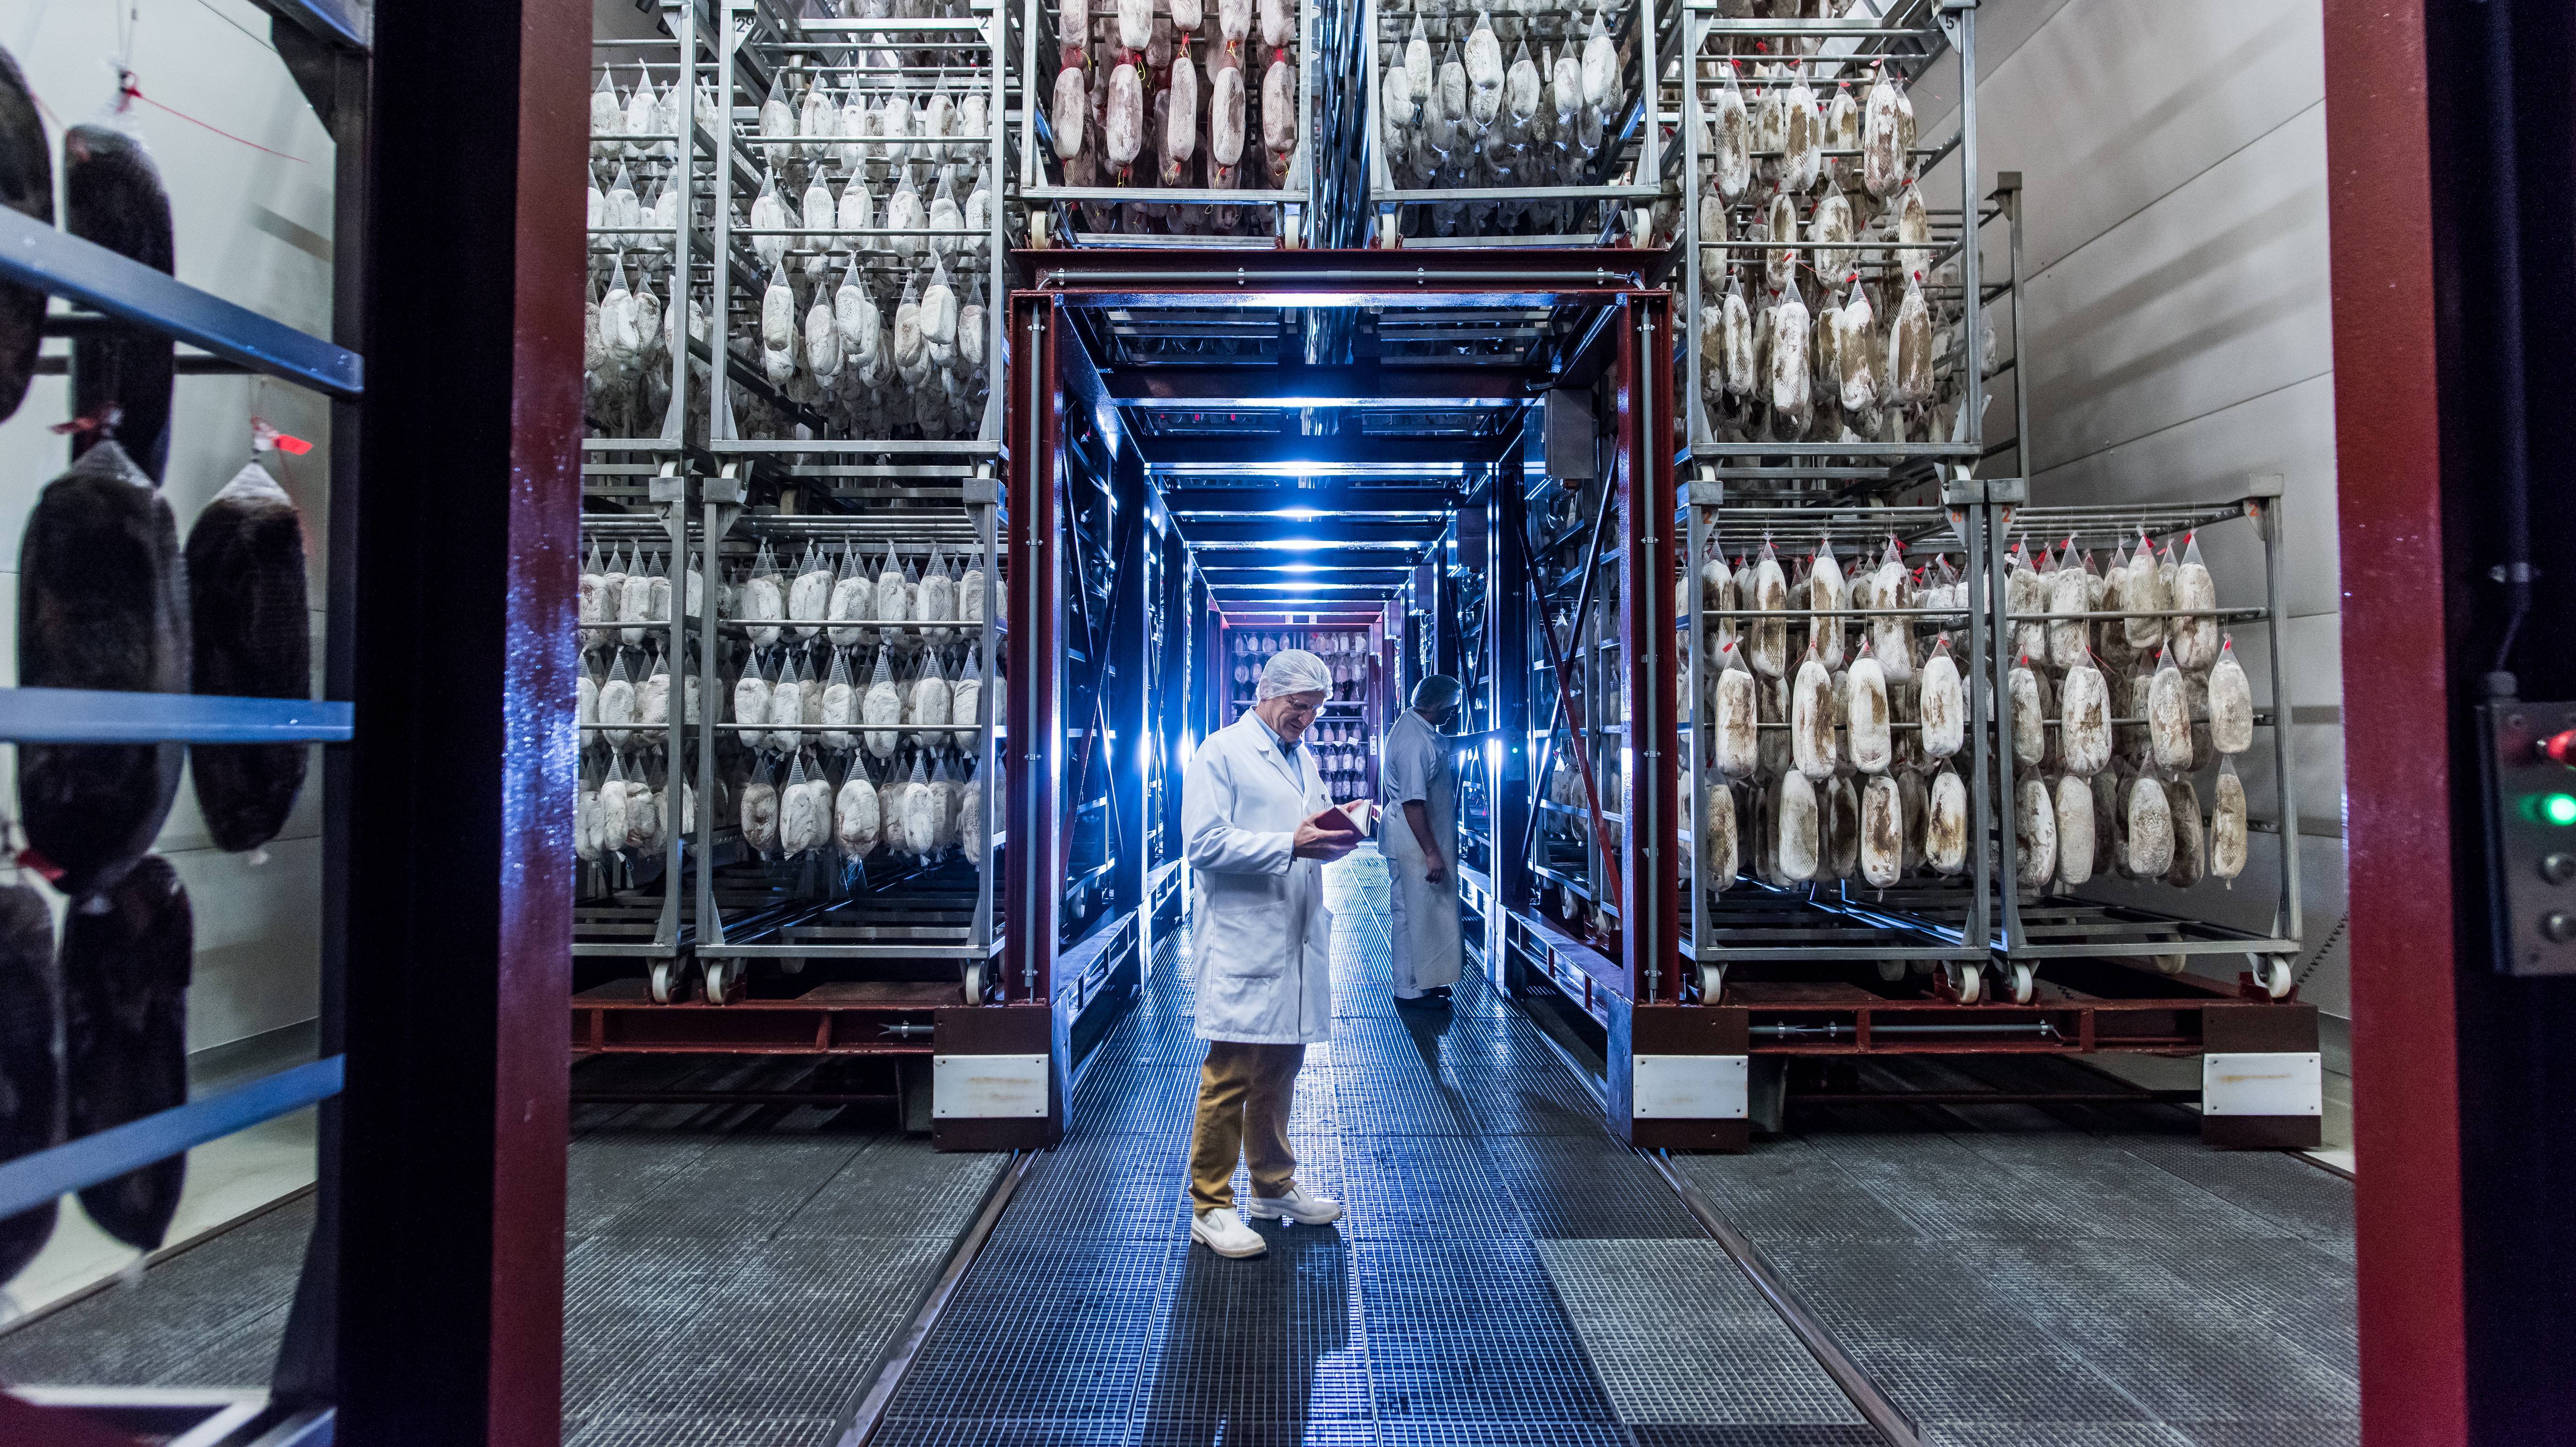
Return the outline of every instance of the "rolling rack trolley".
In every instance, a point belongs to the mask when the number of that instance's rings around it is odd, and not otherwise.
[[[1654,230],[1647,213],[1664,199],[1669,140],[1651,110],[1658,78],[1678,33],[1678,6],[1637,0],[1594,6],[1563,0],[1506,8],[1490,17],[1502,59],[1515,63],[1524,45],[1541,81],[1539,106],[1528,118],[1502,108],[1482,127],[1473,117],[1434,119],[1417,81],[1409,121],[1387,91],[1388,72],[1404,67],[1416,31],[1436,64],[1472,35],[1479,7],[1415,8],[1362,0],[1368,204],[1377,221],[1371,244],[1383,246],[1467,247],[1601,246],[1621,235],[1641,237]],[[1593,17],[1602,22],[1613,56],[1608,87],[1600,98],[1558,95],[1551,58],[1573,61],[1577,75]]]
[[[1059,149],[1053,98],[1057,76],[1079,54],[1090,94],[1107,85],[1120,54],[1115,5],[1105,1],[999,0],[1017,24],[1022,73],[1016,200],[1025,209],[1028,244],[1260,248],[1305,245],[1318,208],[1312,159],[1318,152],[1313,130],[1319,80],[1320,5],[1311,0],[1293,0],[1295,145],[1275,162],[1265,148],[1258,112],[1262,90],[1252,37],[1240,58],[1247,87],[1247,133],[1229,185],[1213,185],[1213,153],[1195,153],[1179,166],[1173,185],[1161,185],[1160,122],[1149,104],[1144,115],[1144,146],[1123,179],[1112,171],[1103,136],[1086,121],[1082,138],[1062,137],[1076,152],[1069,158]],[[1158,33],[1148,55],[1181,39],[1170,34],[1170,0],[1155,0],[1151,10]],[[1193,52],[1206,70],[1208,38],[1218,35],[1218,11],[1204,8],[1203,35]],[[1194,325],[1250,324],[1250,318],[1211,316],[1175,319]],[[1214,87],[1204,79],[1198,89],[1203,119]],[[1209,144],[1204,123],[1193,152]],[[1334,107],[1331,114],[1348,116],[1352,108]],[[1078,18],[1081,34],[1064,32]]]
[[[908,1122],[961,1149],[1038,1143],[1061,1124],[1061,1093],[1042,1026],[1026,1040],[979,1019],[1000,994],[993,964],[1009,925],[993,887],[1009,835],[991,822],[960,846],[949,810],[922,848],[845,858],[830,842],[791,858],[763,857],[744,828],[744,796],[813,769],[833,791],[858,766],[892,798],[918,760],[929,787],[986,792],[985,819],[997,819],[1005,731],[1009,516],[998,478],[1005,205],[1006,18],[988,6],[942,17],[838,18],[775,0],[722,0],[692,117],[705,163],[674,169],[691,187],[678,212],[707,266],[675,377],[653,497],[702,570],[703,607],[686,618],[683,645],[701,703],[687,733],[697,810],[682,855],[708,866],[666,873],[664,909],[692,975],[607,980],[571,1000],[576,1055],[703,1053],[802,1057],[892,1068]],[[779,723],[736,716],[745,672],[803,666],[818,681],[838,656],[863,695],[880,653],[905,698],[923,673],[975,685],[977,716],[940,725]],[[892,561],[917,582],[933,564],[975,598],[975,617],[801,626],[748,605],[755,573],[785,585],[819,558],[841,578]],[[955,337],[905,353],[911,305],[946,285]],[[833,322],[861,296],[879,324],[855,333]],[[907,139],[887,145],[874,119],[904,117]],[[675,11],[664,23],[687,43],[690,18]]]
[[[1848,880],[1786,888],[1752,876],[1715,890],[1697,860],[1708,701],[1717,660],[1696,566],[1716,546],[1739,558],[1769,536],[1789,560],[1830,538],[1847,570],[1872,562],[1889,540],[1958,565],[1943,607],[1905,609],[1917,637],[1948,629],[1972,720],[1984,717],[2008,680],[2005,539],[2033,527],[2021,478],[1999,474],[2030,431],[2019,367],[2021,187],[2009,172],[1985,201],[1975,199],[1974,7],[1936,2],[1829,21],[1736,20],[1695,5],[1686,18],[1684,84],[1668,87],[1681,182],[1671,224],[1687,321],[1672,338],[1674,454],[1692,474],[1666,514],[1683,549],[1651,586],[1672,590],[1684,645],[1677,679],[1682,869],[1670,869],[1633,830],[1632,803],[1660,765],[1632,711],[1649,689],[1626,660],[1651,656],[1634,638],[1641,600],[1629,559],[1661,530],[1623,522],[1615,489],[1590,483],[1618,463],[1550,434],[1544,484],[1515,489],[1494,576],[1527,577],[1507,675],[1533,678],[1524,706],[1534,759],[1525,797],[1536,820],[1506,834],[1534,842],[1506,959],[1595,1021],[1633,1138],[1722,1146],[1743,1142],[1752,1116],[1773,1117],[1793,1056],[2126,1052],[2203,1056],[2211,1102],[2233,1095],[2237,1057],[2287,1055],[2313,1073],[2313,1011],[2273,1001],[2297,932],[2294,892],[2197,887],[2183,902],[2146,884],[2017,897],[2006,787],[2011,739],[1991,724],[1972,728],[1955,764],[1969,784],[1971,850],[1957,879],[1906,878],[1882,893]],[[1725,298],[1725,266],[1759,277],[1775,248],[1756,224],[1758,192],[1701,204],[1714,182],[1704,141],[1724,55],[1751,56],[1757,41],[1816,80],[1889,71],[1913,79],[1946,49],[1958,52],[1964,94],[1953,139],[1907,152],[1922,192],[1957,185],[1956,207],[1927,207],[1922,241],[1869,229],[1837,249],[1872,282],[1920,268],[1937,335],[1933,397],[1894,428],[1828,441],[1775,429],[1760,407],[1713,384],[1699,320]],[[1632,993],[1587,964],[1628,945],[1628,918],[1641,891],[1676,875],[1687,879],[1670,970],[1644,960]],[[2258,1100],[2241,1115],[2214,1105],[2203,1134],[2218,1145],[2313,1142],[2317,1122]],[[2111,961],[2157,958],[2167,969],[2192,954],[2251,953],[2264,969],[2242,989]],[[2152,534],[2262,511],[2260,500],[2244,508],[2174,509],[2149,520],[2106,509],[2092,533],[2144,523]],[[1987,393],[2010,383],[2009,426],[1987,427]],[[1745,73],[1746,95],[1793,79]],[[2240,604],[2222,617],[2251,622],[2267,614]],[[2259,798],[2271,782],[2249,771],[2245,787]]]

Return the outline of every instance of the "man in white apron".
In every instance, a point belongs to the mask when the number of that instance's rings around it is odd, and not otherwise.
[[[1462,944],[1458,905],[1455,742],[1440,732],[1456,713],[1463,687],[1455,678],[1434,674],[1416,686],[1409,707],[1388,730],[1381,751],[1382,796],[1389,818],[1381,839],[1392,877],[1389,921],[1394,995],[1400,1004],[1443,1005],[1462,973]]]
[[[1184,856],[1194,872],[1190,954],[1197,1037],[1207,1040],[1191,1150],[1192,1237],[1221,1255],[1240,1258],[1265,1252],[1267,1241],[1234,1214],[1231,1177],[1239,1157],[1248,1165],[1252,1194],[1244,1206],[1255,1217],[1325,1225],[1343,1213],[1337,1201],[1300,1191],[1287,1132],[1294,1087],[1307,1045],[1329,1040],[1333,1010],[1330,979],[1331,913],[1323,902],[1322,866],[1358,845],[1359,833],[1318,827],[1314,817],[1331,807],[1319,767],[1302,740],[1333,684],[1323,660],[1304,650],[1284,649],[1264,662],[1253,709],[1200,744],[1184,771],[1182,822]]]

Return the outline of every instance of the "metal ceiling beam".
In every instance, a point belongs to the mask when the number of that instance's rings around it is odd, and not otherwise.
[[[1399,557],[1385,561],[1309,565],[1309,571],[1299,572],[1275,566],[1263,566],[1247,562],[1207,564],[1203,561],[1199,571],[1210,578],[1237,581],[1309,581],[1354,584],[1364,582],[1373,584],[1380,579],[1401,579],[1410,576],[1416,565],[1411,559]]]
[[[1315,533],[1319,547],[1305,548],[1303,538],[1295,548],[1279,547],[1281,525],[1277,520],[1195,519],[1180,528],[1186,541],[1202,551],[1264,551],[1285,553],[1361,549],[1419,551],[1438,537],[1444,525],[1437,519],[1406,523],[1337,519],[1299,531]]]
[[[1167,511],[1184,523],[1199,515],[1309,519],[1392,514],[1447,515],[1456,504],[1448,489],[1416,486],[1356,486],[1348,484],[1313,488],[1276,487],[1164,488],[1161,494]]]
[[[1317,436],[1247,434],[1200,436],[1180,435],[1138,436],[1137,442],[1150,470],[1205,475],[1292,476],[1323,474],[1390,477],[1399,475],[1460,476],[1468,468],[1490,465],[1498,459],[1508,435],[1443,438],[1380,437],[1348,434]]]
[[[1389,368],[1365,364],[1346,367],[1260,366],[1123,368],[1108,379],[1110,394],[1126,405],[1211,410],[1299,407],[1354,407],[1417,409],[1426,406],[1472,407],[1517,405],[1534,399],[1536,386],[1511,369],[1409,367]]]
[[[1253,596],[1292,594],[1299,596],[1381,596],[1400,587],[1401,581],[1378,582],[1322,579],[1234,579],[1222,583],[1212,580],[1208,583],[1212,591]]]

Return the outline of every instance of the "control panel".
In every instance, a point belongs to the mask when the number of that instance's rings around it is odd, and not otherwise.
[[[2501,700],[2480,706],[2490,870],[2489,891],[2496,924],[2497,966],[2503,973],[2526,976],[2576,975],[2576,704]]]

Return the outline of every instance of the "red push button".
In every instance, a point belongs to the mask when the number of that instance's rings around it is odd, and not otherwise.
[[[2565,765],[2576,765],[2576,728],[2560,732],[2542,739],[2536,746],[2537,753],[2543,758]]]

